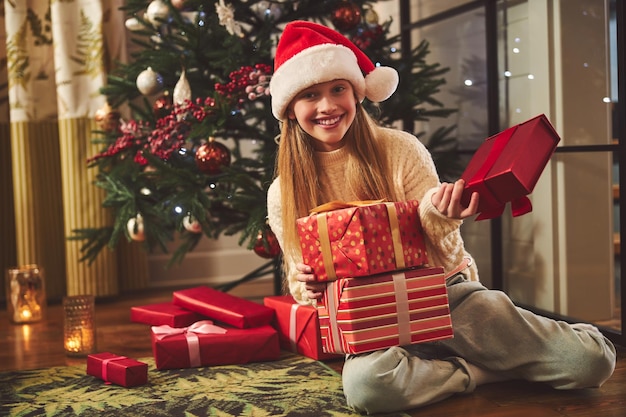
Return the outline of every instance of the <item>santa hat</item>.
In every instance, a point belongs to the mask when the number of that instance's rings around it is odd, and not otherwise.
[[[379,102],[388,99],[396,90],[398,83],[398,72],[390,67],[378,67],[357,47],[343,35],[323,25],[304,21],[295,21],[286,25],[277,47],[274,65],[274,73],[270,82],[270,92],[272,99],[272,113],[278,119],[283,121],[287,107],[298,92],[313,85],[337,79],[345,79],[350,81],[359,100],[366,98],[373,102]]]

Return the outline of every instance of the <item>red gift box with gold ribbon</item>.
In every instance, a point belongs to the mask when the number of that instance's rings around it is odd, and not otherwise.
[[[315,209],[311,215],[297,220],[297,225],[304,263],[312,267],[318,281],[331,281],[338,278],[367,276],[390,271],[425,265],[428,261],[419,214],[419,203],[415,200],[403,202],[383,202],[379,201],[351,202],[332,202]]]
[[[215,365],[227,365],[278,360],[280,355],[280,349],[277,331],[270,325],[244,329],[216,326],[211,320],[206,320],[195,323],[187,328],[175,328],[165,325],[152,327],[151,331],[153,355],[157,369],[176,369]]]
[[[328,283],[321,302],[317,305],[319,316],[323,350],[328,353],[361,353],[385,348],[445,339],[453,337],[453,333],[443,267],[426,267],[359,278],[345,278]]]
[[[542,114],[520,124],[514,126],[486,139],[474,154],[461,177],[466,183],[461,202],[467,206],[474,191],[480,195],[477,220],[491,219],[500,216],[503,212],[506,204],[510,202],[513,216],[520,216],[533,210],[528,196],[534,188],[540,176],[555,150],[560,138],[546,116]]]
[[[143,385],[147,383],[148,364],[123,356],[118,355],[108,352],[93,354],[88,355],[86,374],[97,377],[107,383],[112,383],[126,387],[131,387]]]
[[[264,297],[264,305],[274,309],[276,318],[273,324],[278,332],[281,348],[285,350],[294,352],[316,360],[320,360],[341,358],[342,356],[323,352],[317,308],[311,305],[302,305],[297,303],[291,295],[279,295]]]

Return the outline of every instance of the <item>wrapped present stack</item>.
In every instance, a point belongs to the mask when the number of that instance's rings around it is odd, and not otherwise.
[[[277,360],[280,355],[280,350],[277,331],[271,326],[274,316],[273,310],[260,304],[205,286],[201,286],[173,292],[172,306],[168,306],[171,316],[165,324],[152,325],[151,332],[153,353],[157,369],[166,369],[235,364]],[[170,325],[176,322],[175,317],[186,317],[188,312],[194,312],[201,319],[188,326],[177,327]],[[151,324],[156,324],[156,313],[144,319]]]
[[[304,262],[312,267],[318,280],[327,282],[327,289],[317,306],[323,350],[325,354],[360,353],[390,347],[443,339],[453,337],[443,268],[428,266],[428,258],[419,217],[419,205],[418,201],[396,202],[368,201],[351,203],[335,202],[316,208],[310,216],[298,219],[298,230]]]
[[[399,202],[366,201],[349,203],[332,202],[317,208],[308,216],[297,220],[304,263],[312,267],[318,280],[328,282],[318,309],[323,349],[324,353],[358,353],[391,347],[444,339],[453,337],[444,268],[429,265],[419,215],[419,203],[415,201]],[[472,193],[477,191],[480,197],[477,220],[497,217],[502,213],[506,204],[511,203],[514,217],[524,214],[532,210],[528,197],[553,153],[560,139],[544,114],[488,138],[479,148],[462,176],[466,183],[461,203],[468,205]],[[455,271],[449,271],[450,276],[467,266],[462,263]]]
[[[152,304],[131,307],[130,315],[131,321],[150,325],[150,329],[155,366],[157,370],[219,365],[242,364],[252,362],[274,361],[280,359],[280,346],[278,332],[275,327],[275,309],[204,286],[172,292],[172,302]],[[128,387],[146,384],[148,380],[148,365],[136,360],[108,352],[103,352],[87,356],[87,373],[106,382]]]
[[[234,364],[278,360],[282,349],[318,360],[335,359],[342,356],[323,353],[317,311],[313,306],[299,306],[290,295],[265,297],[263,305],[204,286],[200,286],[173,292],[171,302],[131,307],[131,321],[151,325],[152,348],[157,369],[165,369]]]

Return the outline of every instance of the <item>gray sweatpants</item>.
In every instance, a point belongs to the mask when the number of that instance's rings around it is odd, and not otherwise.
[[[461,274],[450,279],[448,287],[454,338],[442,341],[392,348],[356,355],[348,355],[342,373],[344,393],[349,405],[359,412],[368,414],[406,410],[438,401],[457,393],[469,393],[475,389],[476,383],[467,363],[505,375],[510,379],[520,379],[545,383],[557,389],[568,389],[598,387],[612,375],[615,365],[616,355],[614,345],[598,331],[589,326],[579,326],[546,318],[515,306],[504,292],[487,289],[478,282],[466,281]]]

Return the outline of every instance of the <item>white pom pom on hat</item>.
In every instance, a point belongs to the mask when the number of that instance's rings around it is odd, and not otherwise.
[[[304,21],[294,21],[286,25],[277,46],[273,74],[269,86],[272,102],[272,113],[279,120],[284,120],[287,107],[298,92],[313,85],[337,79],[345,79],[351,82],[360,101],[366,98],[373,102],[380,102],[389,98],[396,90],[399,80],[397,71],[390,67],[378,67],[355,45],[343,35],[325,26],[316,23]]]

